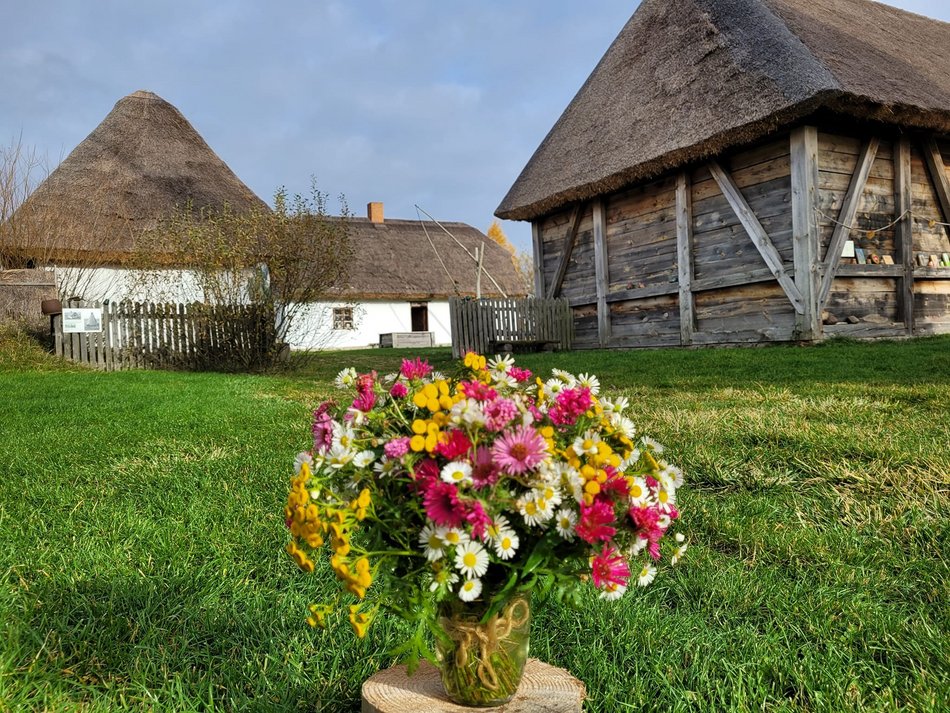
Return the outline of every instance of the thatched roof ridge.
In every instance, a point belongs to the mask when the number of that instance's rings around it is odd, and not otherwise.
[[[226,204],[239,213],[253,208],[269,210],[265,203],[239,179],[208,145],[178,109],[154,93],[139,90],[119,100],[105,118],[44,181],[18,210],[21,216],[32,217],[40,225],[61,226],[53,241],[61,253],[76,255],[106,249],[120,254],[133,251],[133,234],[156,227],[158,222],[189,202],[196,210],[205,207],[220,211]],[[59,216],[54,220],[43,220],[46,212]]]
[[[346,286],[336,293],[342,299],[420,300],[443,299],[453,296],[474,296],[476,292],[476,264],[466,251],[474,254],[476,246],[485,245],[484,271],[490,274],[508,296],[524,296],[526,288],[516,270],[508,252],[476,228],[461,222],[439,222],[463,245],[465,250],[433,222],[385,218],[383,223],[375,223],[365,218],[347,218],[346,223],[354,259],[347,269]],[[482,296],[497,297],[500,293],[483,271],[481,283]]]
[[[570,203],[619,189],[628,184],[761,138],[822,108],[860,119],[881,121],[906,127],[950,133],[950,24],[867,0],[644,0],[520,174],[496,212],[500,218],[529,220]]]

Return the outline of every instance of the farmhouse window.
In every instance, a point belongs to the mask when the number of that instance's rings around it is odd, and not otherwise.
[[[350,330],[354,329],[353,318],[353,311],[351,307],[340,307],[336,308],[333,308],[333,330]]]

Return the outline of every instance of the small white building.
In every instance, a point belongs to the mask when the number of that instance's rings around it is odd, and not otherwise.
[[[453,296],[520,297],[525,296],[526,288],[508,252],[476,228],[464,223],[385,219],[383,203],[373,202],[367,206],[367,218],[347,218],[348,235],[355,259],[347,272],[346,286],[340,290],[336,300],[311,304],[301,308],[287,339],[293,349],[354,348],[380,345],[382,335],[431,334],[431,345],[451,345],[451,334],[448,299]],[[484,250],[480,278],[476,256],[479,250]],[[411,340],[413,344],[426,343],[424,338]]]

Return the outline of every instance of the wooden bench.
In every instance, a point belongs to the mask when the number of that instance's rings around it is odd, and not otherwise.
[[[559,342],[555,340],[518,340],[505,339],[501,340],[491,340],[489,343],[489,351],[491,354],[500,353],[508,354],[515,353],[529,353],[554,351],[559,347]]]
[[[433,347],[435,344],[434,334],[431,332],[397,332],[380,334],[379,341],[380,348],[422,348]]]

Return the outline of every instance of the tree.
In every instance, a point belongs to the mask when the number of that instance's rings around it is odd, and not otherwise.
[[[503,230],[498,220],[494,219],[486,232],[487,236],[506,250],[510,255],[515,268],[524,285],[527,294],[532,295],[534,287],[533,278],[533,259],[531,254],[519,250],[512,244]]]
[[[272,327],[264,337],[263,352],[246,354],[244,367],[273,366],[284,347],[287,337],[307,305],[327,299],[344,283],[353,254],[346,225],[350,215],[345,199],[340,197],[340,216],[328,214],[328,196],[312,183],[310,194],[289,196],[283,187],[276,192],[273,210],[259,207],[238,214],[227,206],[217,211],[186,206],[137,238],[135,282],[129,289],[153,299],[179,300],[184,281],[190,283],[196,300],[208,306],[244,305],[268,316]]]

